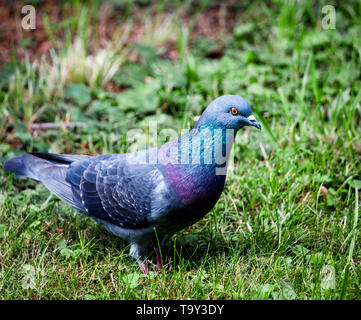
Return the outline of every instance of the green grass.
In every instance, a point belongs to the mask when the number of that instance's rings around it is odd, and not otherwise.
[[[200,113],[213,98],[225,94],[240,94],[251,102],[257,119],[261,121],[264,129],[260,132],[248,128],[239,133],[233,152],[233,164],[224,192],[214,209],[203,219],[191,227],[176,234],[163,254],[167,264],[162,273],[150,273],[151,281],[143,275],[128,253],[130,246],[87,218],[80,216],[66,204],[50,194],[44,186],[29,180],[21,180],[0,169],[0,299],[360,299],[361,261],[359,222],[359,190],[361,186],[361,41],[361,7],[358,2],[336,3],[337,21],[336,30],[324,30],[321,25],[323,0],[315,6],[312,1],[277,1],[270,3],[259,2],[238,8],[243,12],[233,34],[219,35],[217,41],[199,37],[190,43],[189,33],[195,28],[180,27],[179,16],[174,15],[179,60],[171,62],[162,58],[165,48],[164,41],[152,47],[150,39],[164,39],[148,33],[145,42],[136,44],[115,43],[109,49],[119,63],[119,69],[111,78],[123,89],[118,94],[104,90],[104,72],[98,72],[94,81],[89,81],[85,73],[72,75],[55,87],[45,70],[49,63],[44,59],[34,64],[18,61],[1,67],[2,77],[0,84],[0,156],[4,159],[28,151],[99,154],[109,152],[124,152],[140,145],[127,145],[127,129],[147,127],[148,120],[159,120],[158,128],[189,128]],[[86,11],[74,0],[78,19],[64,20],[60,27],[84,40],[83,56],[97,55],[87,49],[88,32],[84,26],[91,27],[96,11],[92,6]],[[32,122],[67,121],[86,121],[87,127],[74,130],[50,130],[31,135],[25,126]],[[74,40],[65,36],[64,45],[55,50],[53,56],[68,61],[74,48]],[[207,55],[208,47],[223,47],[223,56],[211,59]],[[129,15],[124,24],[131,28],[129,8],[122,7]],[[204,2],[194,16],[208,8]],[[159,32],[156,22],[152,22],[154,32]],[[154,137],[150,137],[150,144],[156,144]],[[136,63],[130,58],[134,55],[138,57]],[[158,4],[160,15],[164,8]]]

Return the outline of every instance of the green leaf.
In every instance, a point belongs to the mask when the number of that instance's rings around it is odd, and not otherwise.
[[[290,300],[295,299],[297,296],[296,292],[295,292],[294,288],[291,283],[284,281],[282,281],[283,288],[282,290],[282,294],[285,299]]]
[[[255,28],[255,25],[252,23],[246,23],[248,24],[244,24],[237,26],[234,30],[234,36],[237,38],[242,38],[244,35],[251,34]]]
[[[66,244],[67,242],[65,238],[63,236],[57,243],[57,249],[62,249],[66,248]]]
[[[138,85],[144,84],[146,75],[149,75],[149,70],[145,66],[136,64],[134,63],[130,63],[124,68],[116,72],[116,73],[113,77],[114,82],[115,82],[120,85],[127,86],[135,87]]]
[[[128,287],[132,289],[137,287],[140,284],[139,281],[142,277],[143,276],[138,273],[130,273],[122,278],[122,280],[126,283]]]
[[[361,180],[354,179],[350,181],[348,181],[348,184],[354,188],[359,189],[361,189]]]
[[[281,291],[276,291],[272,293],[273,298],[277,300],[293,300],[297,298],[297,295],[292,284],[286,281],[282,281],[282,279],[280,282],[282,286],[282,287]]]
[[[65,257],[68,258],[70,258],[74,256],[74,252],[70,249],[68,248],[64,248],[60,250],[60,254]]]
[[[159,103],[159,99],[157,95],[157,85],[143,85],[138,87],[135,89],[127,90],[126,92],[118,94],[117,99],[119,106],[122,111],[134,110],[140,113],[145,113],[154,112],[157,108]]]
[[[142,57],[142,61],[144,64],[148,64],[158,59],[158,49],[152,46],[140,43],[133,43],[132,42],[131,47],[139,53],[140,53],[141,57]]]
[[[274,286],[270,284],[263,284],[257,286],[254,294],[253,295],[253,299],[267,299],[270,295],[272,292],[274,288]]]
[[[81,106],[83,106],[89,103],[91,99],[91,90],[84,85],[82,84],[72,84],[65,88],[65,97],[72,100],[73,101],[77,104]]]

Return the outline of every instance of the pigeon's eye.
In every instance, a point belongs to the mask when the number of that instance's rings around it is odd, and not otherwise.
[[[231,112],[233,115],[237,115],[238,113],[238,109],[233,107],[231,110]]]

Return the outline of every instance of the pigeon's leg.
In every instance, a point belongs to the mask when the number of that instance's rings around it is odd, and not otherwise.
[[[165,245],[164,244],[168,238],[167,234],[166,236],[165,234],[161,239],[160,243],[154,243],[154,248],[156,255],[157,262],[156,265],[156,270],[159,271],[163,269],[163,260],[161,252],[161,248]]]
[[[160,251],[161,250],[156,249],[155,252],[156,250],[157,265],[156,263],[157,268],[157,272],[158,271],[162,270],[163,267],[161,254]]]
[[[134,258],[135,258],[143,274],[147,275],[148,273],[148,271],[146,263],[146,259],[144,254],[146,250],[146,246],[142,246],[137,243],[132,243],[130,250],[130,255]]]

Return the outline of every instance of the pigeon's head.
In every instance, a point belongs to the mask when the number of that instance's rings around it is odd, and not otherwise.
[[[207,126],[217,128],[232,129],[236,131],[245,126],[252,126],[261,129],[261,125],[255,118],[252,114],[251,107],[247,100],[237,95],[226,95],[219,97],[210,103],[198,121],[196,126]]]

